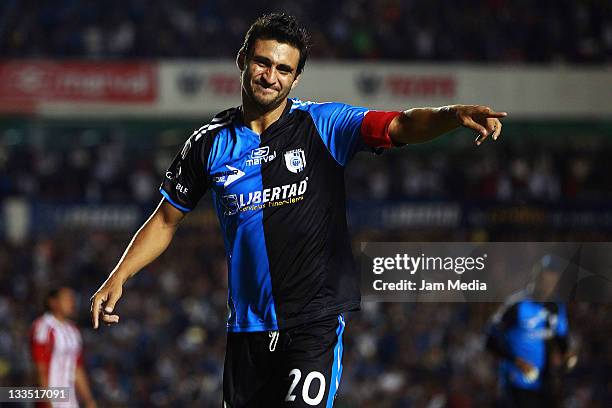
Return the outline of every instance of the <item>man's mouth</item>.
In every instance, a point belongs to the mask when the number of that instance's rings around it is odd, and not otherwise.
[[[257,87],[264,93],[274,93],[279,91],[271,87],[267,87],[258,83],[256,83]]]

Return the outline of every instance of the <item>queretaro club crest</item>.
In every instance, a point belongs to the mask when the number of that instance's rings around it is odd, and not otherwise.
[[[302,171],[306,165],[305,155],[303,149],[295,149],[284,153],[285,162],[287,169],[293,173],[297,173]]]

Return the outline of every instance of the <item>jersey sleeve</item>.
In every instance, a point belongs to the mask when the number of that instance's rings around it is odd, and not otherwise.
[[[188,212],[195,208],[201,197],[205,194],[209,187],[209,179],[206,162],[207,158],[205,153],[206,137],[195,132],[185,143],[175,157],[166,172],[163,180],[159,189],[161,193],[169,203],[183,212]]]
[[[556,336],[567,336],[569,327],[568,326],[567,310],[564,304],[558,304],[558,320],[556,328]]]
[[[54,337],[53,333],[47,325],[41,322],[38,322],[33,325],[30,338],[31,354],[32,358],[35,363],[49,364],[51,358],[54,342]]]
[[[331,103],[315,103],[308,105],[308,110],[324,143],[335,160],[343,166],[347,165],[351,158],[360,150],[371,150],[379,153],[382,148],[393,147],[388,131],[390,122],[401,112],[385,112],[371,111],[366,108],[333,102]]]
[[[84,366],[84,359],[83,350],[81,349],[78,354],[77,357],[76,362],[77,366],[82,367]]]
[[[569,327],[567,315],[567,307],[563,304],[558,304],[558,320],[555,332],[555,339],[559,348],[562,353],[566,353],[569,348]]]
[[[514,355],[507,341],[506,336],[507,331],[516,326],[518,322],[518,304],[515,303],[510,306],[506,305],[499,311],[494,316],[487,330],[487,339],[486,348],[493,353],[502,358],[509,360],[514,360]]]

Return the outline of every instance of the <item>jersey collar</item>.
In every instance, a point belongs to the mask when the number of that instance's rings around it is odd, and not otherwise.
[[[268,128],[264,130],[260,136],[262,139],[273,134],[275,129],[285,121],[289,115],[293,102],[291,99],[287,98],[285,107],[283,111],[277,120],[271,124]],[[238,122],[239,120],[240,125],[246,127],[250,129],[245,123],[243,119],[243,107],[242,105],[238,107],[239,113],[237,116]]]

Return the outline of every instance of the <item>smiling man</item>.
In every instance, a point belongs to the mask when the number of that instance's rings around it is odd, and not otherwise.
[[[427,141],[462,125],[478,132],[477,145],[490,135],[495,139],[500,135],[502,114],[483,106],[463,105],[384,112],[338,103],[315,103],[286,98],[297,85],[308,55],[309,37],[293,17],[283,14],[270,14],[257,19],[248,31],[236,61],[241,73],[242,105],[219,113],[210,122],[194,132],[181,148],[168,170],[160,188],[163,197],[156,210],[136,234],[121,259],[108,278],[92,298],[92,318],[96,328],[100,319],[107,324],[118,323],[119,317],[114,311],[125,281],[151,262],[165,250],[182,218],[194,208],[206,191],[210,190],[224,237],[229,273],[227,336],[223,396],[226,407],[332,407],[339,386],[342,370],[342,341],[345,325],[343,313],[360,308],[359,277],[354,264],[346,221],[344,170],[351,158],[360,150],[380,153],[383,149]]]

